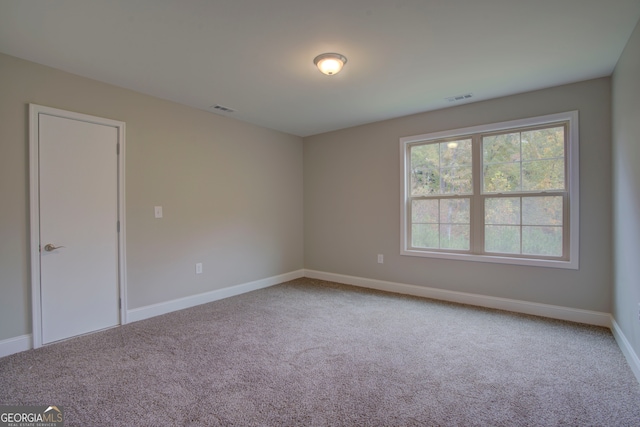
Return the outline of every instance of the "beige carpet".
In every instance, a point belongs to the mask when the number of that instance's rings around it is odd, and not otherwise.
[[[640,426],[640,387],[610,333],[607,329],[360,289],[311,279],[299,279],[285,284],[177,312],[0,359],[0,404],[63,405],[68,426],[534,426]]]

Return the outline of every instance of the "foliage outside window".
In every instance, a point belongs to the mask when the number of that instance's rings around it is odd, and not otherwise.
[[[578,268],[578,128],[577,111],[535,118],[403,138],[401,142],[403,196],[402,215],[402,254],[411,255],[569,268]]]

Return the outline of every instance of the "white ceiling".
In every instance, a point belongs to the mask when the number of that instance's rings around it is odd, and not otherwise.
[[[640,16],[640,0],[204,0],[0,0],[0,52],[205,110],[218,103],[237,111],[223,115],[300,136],[306,136],[361,124],[455,105],[444,98],[473,92],[470,102],[610,75]],[[317,54],[337,51],[349,59],[341,74],[334,76],[321,75],[312,62]]]

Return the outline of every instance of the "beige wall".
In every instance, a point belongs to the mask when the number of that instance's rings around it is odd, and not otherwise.
[[[637,355],[640,356],[640,322],[638,318],[640,299],[640,22],[631,37],[616,67],[613,77],[613,190],[614,206],[613,210],[614,252],[613,316]]]
[[[31,333],[29,258],[29,208],[27,103],[34,103],[119,120],[126,122],[126,199],[128,288],[129,308],[135,308],[274,276],[303,268],[303,147],[301,138],[269,130],[59,71],[15,58],[0,54],[0,264],[0,340]],[[153,205],[163,205],[165,218],[156,221],[153,215]],[[195,276],[195,262],[204,263],[204,274]]]
[[[310,137],[304,139],[305,247],[305,267],[309,269],[354,276],[562,306],[609,313],[611,308],[611,170],[610,78],[594,80],[385,121]],[[579,109],[581,190],[580,198],[580,270],[567,270],[421,258],[400,255],[400,201],[399,138],[413,135],[554,113]],[[377,264],[376,254],[385,254],[385,264]]]

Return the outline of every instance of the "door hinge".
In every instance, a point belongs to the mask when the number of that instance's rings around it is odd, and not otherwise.
[[[117,221],[117,231],[119,234],[120,230],[120,221]]]
[[[122,307],[122,301],[120,297],[119,299],[119,309],[123,308]]]
[[[116,152],[118,156],[120,153],[120,143],[118,142],[116,146]]]

